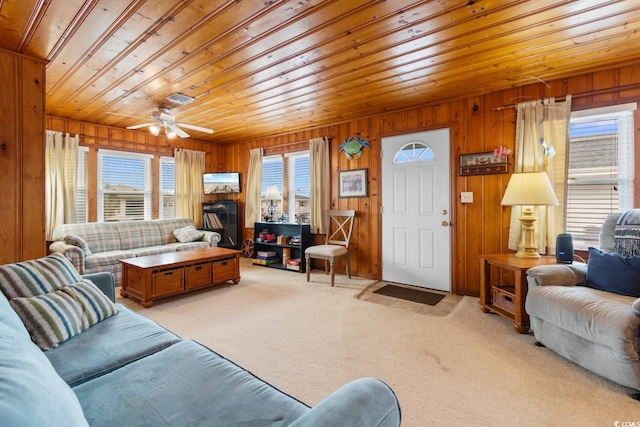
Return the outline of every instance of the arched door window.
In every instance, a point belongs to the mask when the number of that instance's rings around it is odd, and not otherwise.
[[[435,155],[432,149],[427,145],[421,142],[409,142],[398,150],[394,158],[394,163],[420,162],[435,161]]]

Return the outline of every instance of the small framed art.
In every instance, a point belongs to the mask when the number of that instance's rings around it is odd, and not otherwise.
[[[459,156],[459,175],[463,176],[468,175],[476,175],[493,174],[508,173],[508,156],[496,157],[493,152],[484,152],[480,153],[463,154]]]
[[[363,169],[357,169],[353,170],[339,171],[339,198],[360,197],[367,197],[367,168]]]

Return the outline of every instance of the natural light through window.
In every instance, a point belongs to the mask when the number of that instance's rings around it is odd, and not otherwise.
[[[633,114],[637,104],[625,104],[616,106],[573,112],[570,124],[567,175],[567,200],[565,212],[566,224],[566,232],[572,234],[575,249],[586,249],[590,246],[598,246],[600,229],[605,218],[612,213],[633,208],[634,151]]]
[[[276,185],[281,195],[281,200],[274,202],[276,209],[276,219],[285,222],[309,223],[310,219],[310,167],[308,151],[266,156],[263,159],[261,192],[263,199],[261,205],[261,214],[263,218],[267,217],[269,202],[263,198],[269,185]]]
[[[433,150],[427,145],[423,143],[419,142],[410,142],[402,147],[396,154],[394,158],[394,163],[418,162],[421,161],[435,161],[435,156]]]

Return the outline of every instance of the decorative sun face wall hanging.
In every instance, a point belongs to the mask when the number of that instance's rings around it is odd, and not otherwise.
[[[362,148],[366,147],[370,148],[369,142],[362,138],[358,136],[352,136],[349,138],[345,138],[344,143],[339,146],[339,153],[344,152],[346,157],[350,160],[360,158],[362,154]]]

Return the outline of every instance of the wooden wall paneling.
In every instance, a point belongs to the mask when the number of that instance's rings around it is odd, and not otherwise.
[[[3,95],[0,99],[0,191],[2,195],[2,208],[0,212],[0,238],[3,243],[0,247],[0,264],[9,263],[19,260],[21,245],[18,226],[21,218],[20,196],[22,183],[21,178],[20,147],[18,138],[21,121],[16,106],[21,95],[17,81],[16,70],[19,65],[19,58],[0,49],[0,79],[3,83]]]
[[[592,89],[595,91],[599,89],[605,89],[614,86],[619,86],[619,69],[611,69],[593,73],[593,84]],[[597,104],[602,103],[609,103],[617,100],[619,96],[619,92],[609,92],[605,93],[599,94],[593,96],[593,103]]]
[[[44,195],[45,181],[44,175],[45,155],[45,132],[44,128],[45,106],[45,68],[41,60],[21,59],[22,67],[22,129],[22,172],[23,176],[21,200],[22,210],[22,259],[31,259],[43,256],[47,254],[45,235],[45,199]]]
[[[0,233],[3,243],[0,247],[0,263],[7,263],[40,257],[46,255],[44,200],[44,151],[45,131],[44,113],[45,61],[6,51],[0,49],[0,79],[3,83],[3,95],[0,100],[0,187],[3,197],[2,208],[0,212]]]

